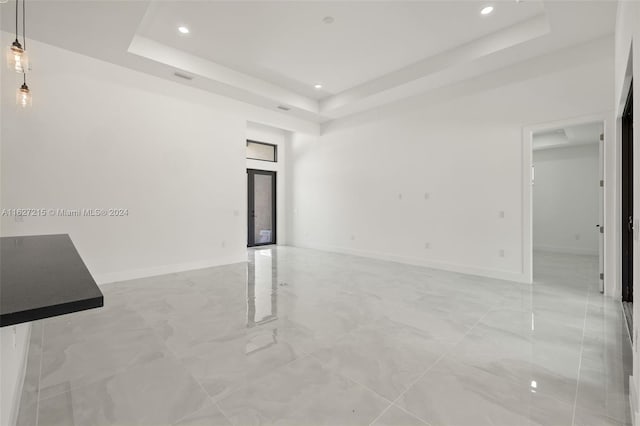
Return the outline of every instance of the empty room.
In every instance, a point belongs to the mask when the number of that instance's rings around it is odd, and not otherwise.
[[[640,1],[625,0],[438,0],[430,1],[0,0],[0,264],[0,426],[265,425],[317,426],[640,426],[640,355],[633,293],[640,269],[640,184],[638,180],[633,85],[640,72]]]

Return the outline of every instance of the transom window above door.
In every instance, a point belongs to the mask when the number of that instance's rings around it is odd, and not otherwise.
[[[277,146],[272,144],[250,140],[247,140],[246,146],[247,148],[246,154],[246,158],[256,160],[273,162],[277,162]]]

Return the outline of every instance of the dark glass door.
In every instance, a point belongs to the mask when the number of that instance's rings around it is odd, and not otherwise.
[[[634,221],[633,202],[634,180],[633,159],[633,87],[631,87],[623,115],[622,120],[622,151],[621,155],[622,169],[622,227],[621,231],[622,235],[622,298],[623,302],[633,302],[633,230]]]
[[[247,170],[248,192],[248,246],[251,247],[276,243],[276,172],[250,169]]]

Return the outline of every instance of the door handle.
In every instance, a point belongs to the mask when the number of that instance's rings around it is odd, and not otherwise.
[[[627,226],[628,232],[632,232],[634,227],[633,222],[633,217],[631,216],[630,215],[628,219]]]

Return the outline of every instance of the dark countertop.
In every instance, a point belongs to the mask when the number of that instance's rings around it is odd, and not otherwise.
[[[12,325],[103,306],[103,295],[88,270],[68,234],[54,235],[0,237],[0,327]]]

